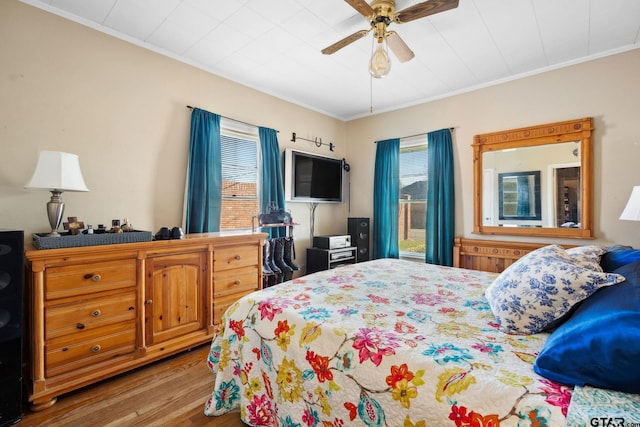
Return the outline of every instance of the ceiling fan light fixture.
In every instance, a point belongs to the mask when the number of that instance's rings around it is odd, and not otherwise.
[[[408,7],[399,11],[396,10],[396,0],[372,0],[370,4],[367,0],[343,0],[350,6],[363,16],[370,25],[369,30],[360,30],[321,50],[321,54],[330,55],[360,39],[373,30],[374,34],[374,42],[378,41],[377,49],[372,52],[369,69],[372,77],[381,78],[389,73],[391,65],[387,49],[387,43],[400,63],[408,62],[416,55],[395,31],[388,31],[389,25],[409,22],[443,12],[458,7],[459,0],[425,0]]]
[[[390,71],[391,67],[391,63],[390,58],[388,54],[388,48],[387,44],[386,37],[379,37],[377,42],[377,46],[373,53],[371,57],[370,62],[369,70],[372,77],[377,78],[381,78],[386,76]]]

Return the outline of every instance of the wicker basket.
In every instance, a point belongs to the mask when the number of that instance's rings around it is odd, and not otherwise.
[[[35,248],[40,249],[54,249],[74,247],[102,245],[142,242],[147,242],[153,240],[151,231],[136,231],[129,232],[94,234],[62,235],[58,237],[51,237],[44,233],[37,233],[33,234],[33,243]]]

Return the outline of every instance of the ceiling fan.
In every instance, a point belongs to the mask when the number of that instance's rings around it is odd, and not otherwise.
[[[413,52],[395,31],[389,31],[388,28],[391,23],[405,23],[458,7],[459,0],[429,0],[414,5],[400,11],[396,11],[395,0],[374,0],[369,4],[363,0],[344,0],[370,22],[370,28],[366,30],[361,30],[344,38],[322,50],[323,54],[329,55],[365,36],[371,31],[378,43],[370,61],[370,72],[373,77],[380,78],[388,74],[391,65],[387,51],[386,44],[390,48],[400,62],[407,62],[415,56]]]

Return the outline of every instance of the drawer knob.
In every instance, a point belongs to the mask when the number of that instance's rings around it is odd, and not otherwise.
[[[240,285],[241,283],[241,281],[239,280],[237,280],[233,283],[236,285]]]
[[[96,345],[91,348],[91,350],[94,354],[95,353],[99,352],[101,350],[101,346],[100,345]]]
[[[101,280],[101,276],[98,274],[97,274],[93,276],[92,279],[92,280],[96,282]]]
[[[146,302],[147,306],[148,305],[152,304],[152,300],[150,299],[149,298]]]
[[[97,317],[101,315],[101,310],[97,309],[99,310],[94,310],[91,314],[92,317]]]
[[[77,329],[81,330],[85,328],[85,325],[81,323],[77,323],[76,326]]]
[[[240,255],[236,255],[235,258],[237,260],[241,260],[241,256]]]

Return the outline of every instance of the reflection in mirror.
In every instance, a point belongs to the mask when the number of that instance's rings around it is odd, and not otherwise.
[[[503,234],[566,237],[593,237],[591,222],[591,118],[481,135],[474,137],[474,177],[475,183],[474,232],[482,234]]]
[[[559,227],[568,222],[579,223],[578,197],[577,193],[579,179],[575,179],[576,174],[579,178],[580,165],[579,141],[574,141],[552,145],[514,148],[482,153],[485,180],[483,180],[483,197],[486,207],[483,213],[483,225],[533,227]],[[500,192],[503,181],[502,177],[512,177],[512,183],[516,178],[524,183],[523,179],[533,180],[529,188],[536,193],[531,193],[530,206],[536,208],[535,214],[525,215],[501,215],[500,210],[504,208]],[[563,201],[565,185],[570,187],[571,203],[570,210],[576,214],[565,219],[564,211],[567,206]],[[522,184],[519,191],[524,191]]]
[[[540,186],[540,171],[530,171],[526,172],[518,172],[500,173],[498,176],[499,198],[499,220],[536,221],[541,219]]]
[[[580,165],[570,167],[562,167],[554,168],[552,177],[553,183],[553,189],[555,193],[554,204],[553,208],[550,212],[550,215],[555,215],[553,226],[580,228],[580,211],[579,207],[580,201]]]

